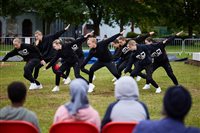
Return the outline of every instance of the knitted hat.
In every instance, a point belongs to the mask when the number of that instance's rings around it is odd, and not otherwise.
[[[163,102],[164,108],[165,111],[168,116],[173,118],[176,119],[183,119],[185,116],[189,111],[191,107],[192,101],[190,93],[182,86],[171,86],[173,87],[169,87],[165,94]]]

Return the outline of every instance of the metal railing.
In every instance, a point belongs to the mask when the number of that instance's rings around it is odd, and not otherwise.
[[[184,52],[186,53],[199,52],[200,52],[200,38],[190,38],[188,39],[183,40],[181,39],[174,39],[174,41],[166,46],[166,51],[169,53],[178,53],[180,54]],[[15,37],[0,37],[0,52],[6,52],[6,53],[13,49],[12,42],[14,38]],[[35,43],[34,42],[35,38],[33,37],[18,37],[22,39],[22,42],[29,44]],[[69,39],[73,40],[75,38],[69,37],[59,37],[62,39],[65,41],[65,40],[69,40]],[[88,47],[85,42],[82,46],[83,46],[83,49],[88,49]],[[154,40],[164,40],[161,38],[157,38]],[[111,45],[110,47],[112,49],[113,49]]]

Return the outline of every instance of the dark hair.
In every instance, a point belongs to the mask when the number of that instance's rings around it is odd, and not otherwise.
[[[11,82],[13,83],[9,84],[7,90],[8,96],[12,103],[20,103],[24,101],[22,100],[24,100],[26,96],[27,90],[26,86],[24,85],[25,84],[19,81],[14,81],[16,82]]]
[[[186,90],[183,86],[177,85],[179,86],[175,86],[169,87],[165,94],[164,99],[163,98],[164,111],[168,117],[183,121],[185,117],[189,111],[191,107],[192,103],[192,99],[190,94],[188,90]]]
[[[116,39],[112,42],[116,44],[117,43],[119,43],[118,39]]]

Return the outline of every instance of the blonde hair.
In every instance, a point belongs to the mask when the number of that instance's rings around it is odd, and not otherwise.
[[[128,45],[136,45],[136,41],[134,40],[130,40],[128,43]]]
[[[54,40],[52,44],[57,44],[55,45],[61,44],[61,40],[59,39],[55,39],[57,40]]]
[[[21,39],[18,37],[16,37],[12,40],[14,41],[18,41],[18,43],[21,43]]]
[[[36,30],[34,34],[43,35],[41,31],[37,30]]]

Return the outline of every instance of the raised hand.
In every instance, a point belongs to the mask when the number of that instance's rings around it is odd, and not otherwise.
[[[181,31],[177,33],[176,32],[176,36],[178,36],[183,33],[183,31]]]
[[[125,30],[124,29],[123,31],[119,33],[122,35],[125,33]]]
[[[150,34],[151,35],[152,35],[156,32],[152,31],[148,33]]]
[[[69,29],[70,25],[69,23],[67,27],[65,27],[65,29],[63,30],[65,30]]]
[[[92,36],[94,32],[95,31],[92,31],[88,33],[83,37],[87,38],[88,36]]]

